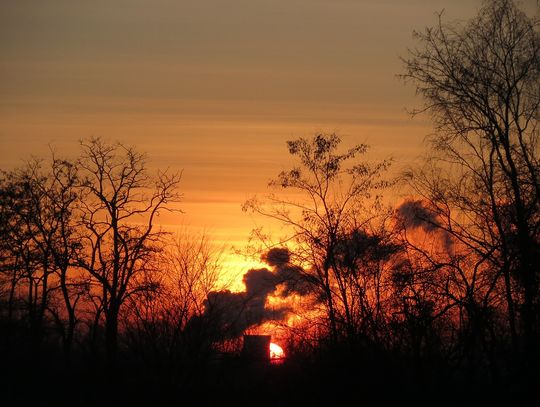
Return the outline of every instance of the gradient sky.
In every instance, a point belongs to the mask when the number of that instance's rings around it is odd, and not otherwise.
[[[431,131],[426,118],[412,120],[404,110],[420,103],[413,91],[395,76],[403,70],[398,56],[406,56],[407,47],[413,47],[412,30],[436,24],[436,12],[444,9],[448,21],[473,17],[481,0],[176,0],[123,0],[65,1],[21,0],[0,2],[0,163],[4,170],[18,165],[31,154],[46,155],[49,143],[66,156],[77,152],[79,138],[96,136],[133,145],[148,153],[153,167],[183,169],[184,215],[167,222],[206,229],[216,241],[242,245],[255,223],[240,210],[241,203],[253,194],[264,192],[269,179],[287,165],[286,140],[322,131],[339,132],[347,144],[368,142],[377,156],[394,156],[397,167],[410,163],[420,153],[422,140]]]

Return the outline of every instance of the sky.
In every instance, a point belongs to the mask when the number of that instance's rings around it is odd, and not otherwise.
[[[148,154],[151,168],[182,170],[183,214],[166,221],[173,225],[183,225],[196,230],[205,230],[216,242],[241,247],[259,221],[241,212],[241,204],[252,195],[265,193],[268,180],[289,165],[286,140],[310,136],[316,132],[338,132],[347,146],[362,142],[371,144],[373,157],[394,157],[397,169],[413,162],[422,153],[424,138],[431,130],[428,118],[411,118],[406,110],[420,105],[413,88],[397,77],[403,70],[399,57],[415,46],[411,32],[437,23],[436,13],[444,9],[446,21],[473,18],[481,4],[480,0],[128,0],[63,1],[22,0],[0,1],[0,168],[9,169],[22,164],[30,155],[47,156],[50,144],[63,155],[76,155],[79,139],[96,136],[131,145]]]

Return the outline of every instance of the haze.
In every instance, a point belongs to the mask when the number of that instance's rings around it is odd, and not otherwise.
[[[481,1],[362,1],[334,0],[132,1],[30,1],[4,2],[0,5],[0,77],[0,158],[4,170],[19,165],[30,155],[47,156],[50,144],[64,156],[76,152],[80,138],[95,136],[132,145],[148,153],[152,167],[183,169],[184,214],[165,222],[209,231],[216,241],[241,247],[255,223],[250,217],[241,212],[240,205],[248,196],[265,191],[268,180],[287,164],[286,140],[320,131],[337,131],[348,144],[367,142],[373,146],[373,155],[395,157],[397,167],[408,164],[419,154],[422,140],[430,131],[427,118],[411,120],[405,109],[417,105],[413,90],[396,77],[402,70],[399,58],[413,45],[412,30],[436,24],[436,13],[444,8],[447,20],[464,19],[474,15]]]

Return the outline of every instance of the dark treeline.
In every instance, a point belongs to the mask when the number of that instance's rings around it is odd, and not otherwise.
[[[282,225],[279,241],[271,241],[258,229],[253,235],[264,249],[256,252],[270,267],[248,271],[244,276],[245,292],[227,291],[220,273],[219,254],[206,237],[167,233],[158,227],[160,213],[178,210],[180,174],[148,174],[145,156],[131,148],[94,139],[83,142],[77,159],[33,160],[21,168],[1,173],[0,186],[0,332],[4,374],[10,377],[5,391],[16,401],[47,400],[60,404],[78,400],[83,404],[212,404],[228,402],[276,405],[396,399],[430,403],[453,400],[533,400],[540,377],[540,162],[538,121],[540,102],[540,39],[537,20],[529,18],[509,0],[486,1],[477,18],[462,26],[440,24],[415,34],[420,45],[403,60],[405,81],[413,83],[426,104],[416,113],[428,113],[435,125],[424,160],[417,166],[390,178],[390,161],[370,161],[366,144],[344,149],[337,134],[318,134],[286,143],[294,165],[270,182],[271,194],[244,202],[244,210],[270,218]],[[253,367],[238,358],[241,334],[270,324],[278,330],[288,358],[283,364]]]

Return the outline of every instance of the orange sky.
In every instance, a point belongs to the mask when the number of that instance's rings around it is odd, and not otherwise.
[[[183,169],[184,215],[167,221],[209,231],[217,242],[242,246],[255,222],[240,210],[241,203],[253,194],[264,192],[269,179],[287,165],[286,140],[309,135],[316,131],[337,131],[347,144],[368,142],[378,156],[394,156],[397,167],[409,164],[421,151],[421,140],[431,130],[425,118],[412,120],[404,111],[418,103],[412,88],[404,86],[395,75],[401,72],[400,59],[413,44],[411,31],[436,23],[435,12],[444,9],[448,20],[468,18],[476,13],[480,0],[191,0],[143,0],[55,1],[1,1],[0,8],[0,160],[3,170],[20,164],[29,154],[46,155],[49,143],[66,156],[77,151],[79,138],[96,136],[133,145],[148,153],[153,167]]]

